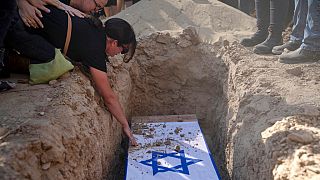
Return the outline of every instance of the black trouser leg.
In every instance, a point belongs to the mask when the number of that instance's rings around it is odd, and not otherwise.
[[[287,0],[271,0],[270,3],[270,29],[272,33],[276,33],[281,35],[282,31],[283,31],[284,27],[288,12],[289,1]]]
[[[33,34],[30,33],[26,31],[22,21],[19,18],[19,20],[10,30],[7,35],[6,40],[6,45],[10,48],[14,49],[20,53],[24,56],[30,58],[30,63],[35,64],[41,63],[45,63],[51,61],[55,56],[55,47],[52,45],[46,40],[39,35]]]
[[[226,4],[235,8],[238,8],[238,4],[237,0],[223,0],[222,2]]]
[[[3,48],[4,46],[4,39],[6,35],[10,25],[13,18],[13,16],[16,10],[16,1],[14,0],[1,0],[0,3],[0,48]]]
[[[288,4],[289,4],[288,0],[271,0],[270,3],[270,28],[269,26],[270,32],[268,38],[263,42],[259,44],[255,47],[254,52],[258,54],[268,54],[272,52],[273,47],[277,46],[282,44],[282,33],[288,11]]]
[[[253,0],[238,0],[238,7],[242,12],[246,12],[245,13],[250,15],[254,10],[255,6],[255,4]]]
[[[270,0],[255,0],[256,16],[257,20],[257,24],[258,30],[267,31],[270,23]]]
[[[16,9],[16,1],[14,0],[0,0],[0,77],[2,78],[6,78],[10,76],[10,73],[7,67],[7,61],[9,59],[4,57],[6,56],[7,58],[7,54],[5,51],[4,44],[4,40],[11,24],[11,22],[15,13]]]
[[[268,31],[270,16],[270,0],[255,0],[256,11],[257,25],[258,30],[257,30],[255,34],[248,38],[244,38],[239,42],[244,46],[248,46],[246,47],[254,46],[262,42],[266,39],[268,35]]]

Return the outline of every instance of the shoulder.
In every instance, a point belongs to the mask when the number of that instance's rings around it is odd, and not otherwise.
[[[84,39],[79,47],[79,50],[81,54],[81,61],[87,65],[106,72],[106,63],[107,57],[105,53],[106,44],[105,43],[105,39],[103,35],[104,34],[98,33],[94,37],[90,35],[83,35],[86,37],[83,37]]]

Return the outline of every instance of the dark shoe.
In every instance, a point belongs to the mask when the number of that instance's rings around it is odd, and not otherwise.
[[[282,63],[292,64],[297,63],[315,62],[316,62],[320,60],[320,51],[313,51],[302,49],[303,48],[298,48],[297,50],[290,52],[286,54],[283,54],[279,56],[279,62]]]
[[[3,91],[5,91],[13,88],[17,85],[16,84],[8,81],[1,81],[0,79],[0,92]]]
[[[258,30],[257,32],[250,37],[241,39],[240,42],[240,44],[246,47],[251,47],[256,45],[262,42],[266,39],[268,35],[268,31],[266,30]]]
[[[274,46],[277,46],[282,44],[282,37],[280,33],[280,35],[276,34],[276,35],[271,33],[270,34],[267,39],[263,42],[255,46],[253,52],[257,54],[269,54],[271,53]]]
[[[299,48],[302,42],[300,41],[288,41],[288,42],[282,45],[273,47],[272,52],[273,54],[277,55],[281,55],[284,50],[284,49],[288,49],[289,51],[293,51]]]

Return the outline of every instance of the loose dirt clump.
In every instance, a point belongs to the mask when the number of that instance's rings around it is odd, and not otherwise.
[[[295,116],[290,116],[278,121],[272,126],[265,130],[261,135],[268,151],[268,156],[272,158],[268,160],[270,164],[275,164],[274,168],[272,172],[275,179],[315,179],[319,178],[320,168],[320,146],[319,142],[320,138],[320,129],[316,127],[320,127],[320,116],[312,116],[299,115]]]

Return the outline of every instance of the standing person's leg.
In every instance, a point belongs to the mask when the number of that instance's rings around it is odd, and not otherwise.
[[[17,17],[15,17],[15,23],[11,26],[9,31],[5,40],[6,46],[11,49],[15,49],[17,51],[22,55],[27,57],[30,58],[30,63],[36,64],[39,63],[45,63],[50,61],[54,59],[55,53],[55,47],[49,43],[49,42],[39,35],[35,34],[32,34],[26,31],[25,27],[21,19],[16,20]]]
[[[252,13],[255,7],[255,4],[253,0],[238,0],[238,8],[243,12],[244,12],[249,15]]]
[[[104,12],[106,16],[106,17],[110,17],[111,16],[111,12],[110,7],[105,6],[104,8]]]
[[[115,15],[115,11],[117,3],[117,0],[108,0],[107,4],[105,5],[104,10],[106,17],[109,17]]]
[[[262,42],[267,38],[268,34],[268,29],[270,21],[270,9],[269,11],[270,5],[270,0],[255,0],[256,13],[257,19],[257,27],[258,29],[256,33],[252,36],[248,38],[243,38],[240,42],[242,45],[247,47],[254,46]]]
[[[235,8],[239,7],[238,6],[238,2],[237,1],[239,0],[222,0],[221,2],[225,3],[226,4]]]
[[[306,26],[307,15],[308,9],[308,2],[305,0],[295,0],[295,11],[293,19],[294,19],[294,23],[292,31],[290,38],[290,40],[294,41],[298,41],[302,42],[302,41],[304,37],[304,30]]]
[[[299,49],[296,50],[287,54],[284,54],[280,56],[279,61],[283,63],[293,63],[314,62],[320,60],[320,6],[320,0],[308,0],[308,6],[307,23],[305,28],[304,37],[302,44]]]
[[[9,72],[5,66],[5,57],[4,40],[6,36],[7,32],[9,28],[14,15],[14,13],[16,10],[17,5],[15,0],[1,0],[0,3],[0,47],[0,77],[6,78],[4,77],[9,77],[10,73]]]
[[[116,14],[118,13],[121,12],[122,9],[124,5],[124,0],[117,0],[116,11],[115,15]]]
[[[113,2],[111,8],[112,13],[111,14],[112,16],[118,14],[122,9],[124,2],[124,0],[112,0]]]
[[[308,0],[308,7],[307,22],[302,46],[301,47],[306,50],[313,51],[320,51],[320,0]]]
[[[306,24],[307,15],[308,9],[308,2],[305,0],[295,0],[295,9],[293,19],[294,23],[291,35],[290,36],[290,40],[286,43],[280,46],[278,46],[274,47],[272,51],[274,55],[275,54],[280,55],[284,50],[285,49],[289,49],[287,50],[293,51],[299,48],[301,44],[304,37],[304,31]]]
[[[259,44],[254,48],[254,52],[258,54],[267,54],[272,52],[272,48],[275,46],[282,44],[282,31],[283,31],[286,18],[288,11],[288,4],[289,4],[288,0],[270,0],[270,20],[269,35],[267,39],[263,42]]]
[[[9,63],[14,67],[18,65],[24,65],[29,69],[30,77],[29,83],[33,84],[46,83],[51,80],[56,79],[65,73],[73,68],[73,66],[70,62],[65,59],[60,50],[57,49],[51,44],[43,37],[35,33],[43,34],[40,32],[45,29],[29,29],[29,27],[27,32],[25,28],[21,19],[12,26],[8,32],[5,42],[6,46],[16,50],[22,55],[27,57],[30,61],[26,61],[16,60]],[[50,24],[46,24],[47,30],[49,25]],[[53,11],[49,12],[53,14]]]

